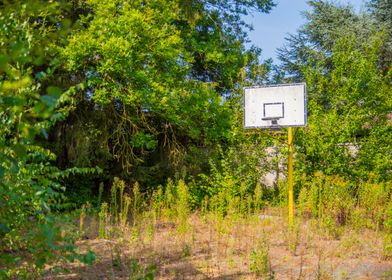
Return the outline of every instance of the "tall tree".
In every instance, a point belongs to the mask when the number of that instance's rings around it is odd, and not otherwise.
[[[153,185],[157,184],[184,165],[195,166],[194,161],[198,159],[203,166],[202,158],[207,158],[209,147],[227,139],[231,125],[231,108],[229,103],[223,101],[233,94],[237,94],[242,81],[256,77],[260,69],[256,50],[246,51],[244,45],[246,33],[240,16],[252,10],[269,11],[273,5],[271,1],[150,1],[85,1],[92,13],[80,19],[80,25],[86,27],[70,36],[68,46],[61,51],[64,71],[69,74],[72,85],[69,94],[77,104],[75,110],[66,121],[59,125],[52,136],[62,143],[58,150],[65,165],[78,162],[87,165],[98,164],[112,172]]]
[[[372,15],[377,23],[376,26],[378,30],[384,33],[386,37],[382,47],[382,52],[380,60],[381,66],[385,72],[389,71],[391,67],[392,63],[392,1],[388,0],[371,0],[368,4],[369,9]]]
[[[281,70],[286,71],[287,77],[291,77],[296,81],[300,81],[304,77],[300,68],[312,61],[316,61],[326,59],[331,56],[332,49],[336,44],[337,38],[339,38],[344,34],[351,34],[358,38],[358,42],[369,37],[372,32],[376,30],[374,20],[367,14],[356,14],[351,6],[337,5],[327,1],[309,1],[310,10],[304,13],[306,23],[294,34],[290,34],[286,39],[286,43],[282,48],[278,49],[278,57],[281,62]]]
[[[288,45],[279,51],[283,69],[288,74],[288,78],[297,81],[306,81],[308,86],[308,99],[309,127],[299,133],[298,143],[302,160],[303,172],[311,174],[317,170],[330,174],[338,174],[356,181],[365,179],[372,175],[381,180],[390,180],[390,169],[392,157],[389,152],[392,142],[386,139],[391,132],[391,102],[389,97],[391,72],[380,66],[380,62],[384,56],[383,51],[386,40],[385,31],[377,27],[377,21],[371,13],[356,15],[350,7],[340,6],[324,1],[310,1],[312,10],[306,14],[307,22],[300,29],[297,35],[292,35],[288,40]]]

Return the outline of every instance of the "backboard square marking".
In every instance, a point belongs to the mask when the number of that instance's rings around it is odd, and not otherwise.
[[[277,102],[273,103],[264,103],[263,106],[263,118],[261,119],[266,120],[277,119],[284,118],[284,103],[282,102]]]

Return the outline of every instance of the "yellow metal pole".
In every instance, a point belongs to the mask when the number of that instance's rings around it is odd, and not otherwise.
[[[289,148],[288,169],[288,207],[289,225],[293,225],[294,213],[294,207],[293,186],[293,128],[289,126],[288,131],[288,142]]]

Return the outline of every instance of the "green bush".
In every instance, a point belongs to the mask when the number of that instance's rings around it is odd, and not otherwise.
[[[76,258],[84,262],[92,262],[94,254],[81,255],[77,254],[72,231],[62,230],[59,225],[66,225],[55,218],[56,211],[62,211],[69,206],[63,194],[64,190],[63,180],[73,174],[85,174],[98,171],[93,168],[72,168],[61,170],[54,166],[55,156],[50,150],[43,148],[40,140],[48,138],[48,131],[56,122],[65,118],[65,110],[68,97],[60,87],[53,86],[52,73],[59,63],[54,59],[57,45],[61,43],[60,35],[69,27],[62,14],[67,9],[58,2],[26,4],[22,0],[2,3],[0,22],[0,275],[12,278],[35,278],[42,272],[47,264],[57,264],[62,261],[72,261]],[[45,25],[40,21],[45,18]]]
[[[271,268],[270,258],[269,253],[269,249],[267,245],[268,244],[263,243],[261,243],[251,251],[250,258],[250,271],[255,273],[257,277],[263,277],[263,279],[274,279],[274,274]]]
[[[376,182],[368,181],[361,183],[358,187],[357,194],[358,200],[356,212],[358,212],[359,216],[356,220],[356,223],[360,223],[359,226],[365,226],[369,228],[378,230],[383,228],[388,216],[387,212],[389,207],[391,207],[391,202],[392,188],[390,183],[382,182],[378,183]]]
[[[340,233],[340,228],[350,222],[356,203],[354,186],[349,182],[341,177],[337,176],[327,176],[320,172],[314,174],[313,178],[305,183],[299,194],[298,201],[298,208],[300,214],[306,217],[312,217],[318,220],[321,227],[332,237],[339,237]]]

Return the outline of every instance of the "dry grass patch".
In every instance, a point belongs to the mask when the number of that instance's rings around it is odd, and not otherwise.
[[[382,259],[382,235],[368,229],[361,232],[345,229],[339,240],[332,240],[319,231],[313,221],[300,221],[295,231],[287,229],[285,221],[281,216],[266,214],[245,217],[235,216],[224,217],[211,213],[205,215],[193,214],[188,217],[185,230],[184,221],[180,222],[166,218],[154,219],[149,215],[133,226],[120,227],[107,225],[106,231],[110,233],[111,239],[98,239],[98,222],[90,218],[85,221],[87,227],[85,239],[79,242],[81,250],[93,250],[97,255],[97,260],[94,266],[87,266],[80,264],[72,264],[65,268],[63,273],[48,273],[43,279],[149,279],[153,276],[157,279],[384,279],[388,279],[392,266],[392,261]],[[295,243],[295,249],[291,243]]]

